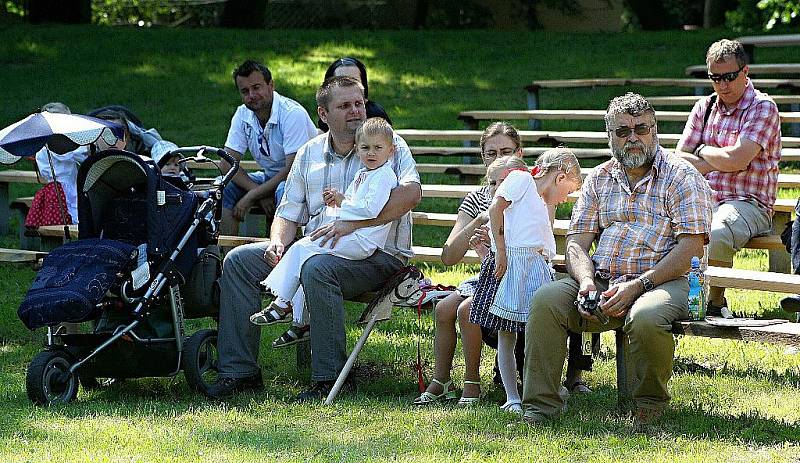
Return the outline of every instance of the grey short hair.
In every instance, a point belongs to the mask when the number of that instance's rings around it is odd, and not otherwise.
[[[63,103],[59,102],[51,102],[46,104],[41,108],[41,112],[46,112],[64,114],[71,114],[69,107]]]
[[[709,48],[706,55],[706,64],[709,66],[714,63],[723,61],[727,58],[733,56],[740,68],[747,64],[747,55],[742,44],[735,40],[722,39],[712,44]]]
[[[628,114],[632,116],[637,117],[647,114],[651,114],[655,117],[655,111],[651,104],[641,95],[633,92],[629,92],[624,95],[613,98],[610,102],[605,117],[606,128],[609,133],[614,129],[611,125],[613,124],[617,115],[622,114]]]

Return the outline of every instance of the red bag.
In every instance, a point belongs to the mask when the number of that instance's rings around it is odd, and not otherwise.
[[[71,225],[72,221],[66,203],[65,194],[62,185],[58,182],[50,182],[37,192],[34,196],[31,207],[25,220],[25,227],[29,229],[35,229],[41,226],[54,225]]]

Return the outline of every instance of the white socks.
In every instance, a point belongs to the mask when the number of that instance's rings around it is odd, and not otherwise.
[[[519,391],[517,387],[517,374],[515,354],[515,350],[517,334],[513,332],[498,331],[498,365],[507,398],[507,404],[512,403],[519,404],[521,401]]]

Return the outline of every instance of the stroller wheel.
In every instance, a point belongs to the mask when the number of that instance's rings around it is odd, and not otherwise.
[[[26,378],[26,393],[33,403],[42,406],[48,406],[60,403],[67,403],[73,400],[77,395],[78,383],[78,376],[68,372],[74,361],[70,354],[62,350],[42,351],[33,359],[28,368]]]
[[[198,392],[202,392],[206,391],[208,387],[216,382],[218,378],[218,365],[219,355],[217,349],[217,331],[212,329],[204,329],[191,336],[184,345],[183,357],[182,359],[184,375],[190,388],[194,391]]]

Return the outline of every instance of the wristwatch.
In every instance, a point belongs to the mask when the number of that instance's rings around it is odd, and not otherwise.
[[[693,153],[696,156],[700,158],[702,158],[701,152],[702,150],[706,145],[702,143],[696,147],[696,148]]]
[[[637,278],[637,280],[641,283],[643,287],[645,292],[647,292],[653,290],[655,286],[653,282],[647,277],[643,275],[642,275]]]

